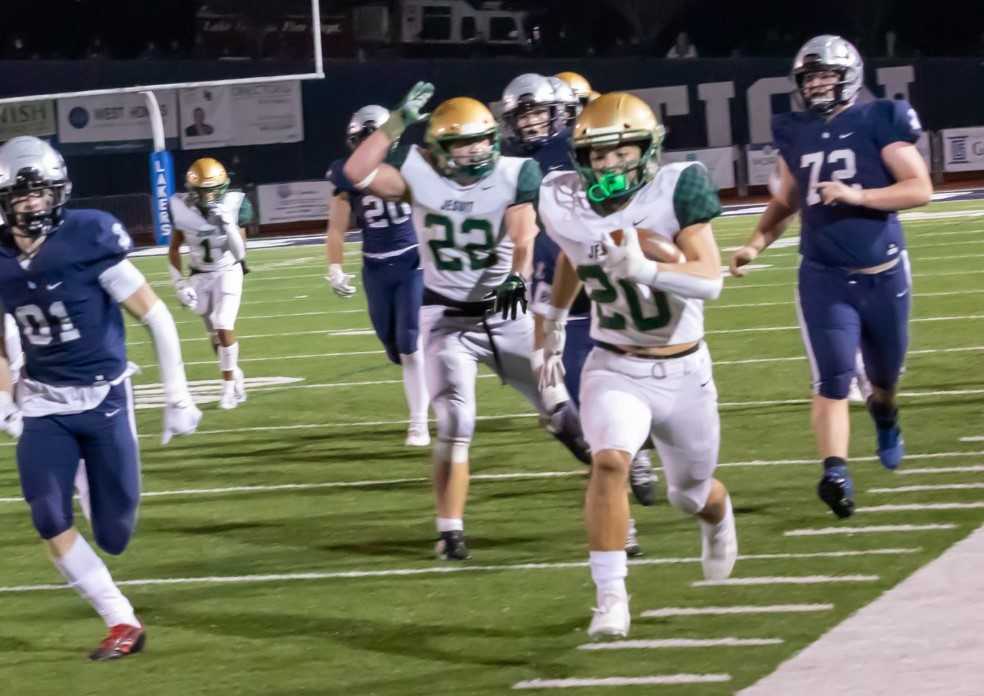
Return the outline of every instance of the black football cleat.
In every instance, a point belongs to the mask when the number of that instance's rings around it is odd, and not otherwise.
[[[470,554],[467,547],[463,531],[457,530],[456,531],[440,532],[440,538],[434,548],[439,559],[443,560],[456,561],[466,560],[470,558]]]
[[[853,484],[846,466],[827,467],[818,485],[817,491],[819,496],[840,519],[848,518],[854,513]]]
[[[146,637],[144,627],[124,624],[118,624],[110,628],[108,635],[100,644],[98,648],[90,654],[89,659],[95,661],[103,661],[114,660],[138,653],[144,648]]]
[[[591,465],[591,455],[590,450],[584,438],[577,409],[573,401],[567,401],[557,408],[546,420],[546,429],[580,461],[587,465]]]
[[[656,483],[659,479],[654,472],[649,452],[645,450],[640,450],[633,459],[630,466],[630,485],[633,495],[639,504],[645,506],[653,506],[656,501]]]

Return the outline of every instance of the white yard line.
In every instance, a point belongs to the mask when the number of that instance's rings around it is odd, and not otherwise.
[[[873,488],[868,489],[868,494],[889,494],[917,492],[984,489],[984,482],[977,483],[932,484]]]
[[[984,501],[960,503],[955,502],[945,503],[925,503],[903,504],[889,504],[874,506],[869,506],[856,508],[855,512],[860,513],[883,512],[933,511],[952,510],[975,509],[984,509]]]
[[[906,475],[928,475],[958,473],[965,473],[984,472],[984,465],[970,465],[966,466],[960,466],[944,467],[900,469],[895,472],[895,476]],[[974,453],[984,455],[984,452]]]
[[[589,651],[622,650],[631,649],[685,649],[719,647],[757,647],[781,644],[785,641],[780,638],[747,638],[725,637],[726,638],[703,639],[683,638],[669,639],[629,640],[587,643],[578,646],[578,650]]]
[[[695,674],[681,673],[675,674],[634,677],[567,678],[563,679],[536,679],[517,682],[512,688],[516,690],[581,688],[590,687],[654,686],[729,682],[732,677],[728,674]]]
[[[302,331],[266,333],[238,335],[237,339],[281,338],[299,336],[313,336],[320,335],[336,337],[373,335],[374,331],[368,327],[352,327],[337,329],[318,329]],[[782,325],[780,326],[752,327],[736,329],[723,329],[706,331],[704,335],[735,334],[799,330],[799,325]],[[969,315],[939,316],[915,318],[910,319],[910,323],[927,322],[979,320],[984,319],[984,315]],[[182,342],[199,341],[204,340],[204,335],[180,338]],[[149,345],[151,341],[129,341],[127,346]]]
[[[640,614],[640,618],[662,618],[684,616],[725,615],[748,614],[774,614],[823,612],[833,610],[834,604],[798,604],[764,605],[724,606],[692,607],[669,607],[644,611]]]
[[[792,537],[807,536],[848,535],[874,533],[914,532],[955,529],[957,525],[950,523],[914,525],[907,524],[899,525],[884,525],[849,527],[804,528],[791,530],[784,532],[784,536]]]
[[[979,436],[967,436],[959,438],[959,441],[964,442],[984,442],[984,435]]]
[[[774,696],[778,694],[862,694],[868,696],[891,696],[907,694],[946,694],[950,696],[973,696],[981,693],[981,656],[984,650],[980,625],[984,596],[984,531],[982,527],[836,626],[815,642],[780,665],[776,671],[740,692],[738,696]]]
[[[758,308],[772,306],[791,306],[795,303],[791,296],[789,299],[781,301],[725,304],[709,303],[704,306],[705,311],[725,309]],[[975,288],[974,290],[948,291],[917,293],[912,293],[915,298],[963,295],[978,295],[981,291]]]
[[[731,578],[723,580],[705,580],[692,582],[690,586],[697,587],[742,586],[775,585],[807,585],[818,584],[875,582],[879,580],[879,576],[875,575],[812,575],[810,576],[787,576],[753,577]]]
[[[376,577],[406,577],[478,572],[495,572],[545,570],[559,570],[588,567],[588,561],[508,564],[492,565],[435,565],[413,568],[396,568],[373,570],[321,571],[235,576],[206,576],[175,578],[157,578],[118,580],[116,585],[127,586],[181,585],[198,584],[240,584],[342,579],[354,579]],[[739,556],[739,561],[843,557],[877,555],[895,555],[920,552],[920,547],[912,548],[822,552],[802,554],[770,554]],[[64,590],[71,589],[67,584],[37,584],[16,586],[0,587],[0,593],[25,593]],[[694,557],[629,560],[629,566],[648,566],[698,564],[701,559]]]
[[[724,292],[728,292],[732,290],[764,288],[795,287],[798,283],[770,283],[746,284],[739,282],[742,279],[737,279],[725,278],[727,282],[725,286]],[[977,270],[945,271],[936,272],[914,273],[912,277],[923,278],[936,278],[944,276],[973,275],[984,273],[984,269]]]

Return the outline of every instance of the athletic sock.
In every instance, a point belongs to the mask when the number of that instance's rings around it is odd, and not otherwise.
[[[453,531],[463,531],[463,518],[447,518],[437,517],[436,519],[437,531],[441,533]]]
[[[101,616],[108,627],[120,624],[139,626],[139,622],[128,599],[123,595],[115,584],[105,564],[96,554],[83,537],[79,534],[70,550],[60,558],[54,560],[54,564],[69,583]]]
[[[429,399],[426,386],[423,355],[421,349],[409,354],[399,354],[403,373],[403,382],[411,424],[417,425],[426,424],[428,411]]]
[[[609,593],[614,593],[624,596],[626,595],[625,579],[627,575],[627,556],[624,550],[617,551],[589,551],[589,560],[592,578],[596,586],[598,596]]]
[[[824,470],[826,471],[834,467],[840,466],[847,467],[847,460],[840,457],[832,456],[824,459],[823,462]]]
[[[218,351],[220,370],[224,372],[229,371],[234,373],[237,368],[238,364],[239,348],[238,341],[229,346],[219,346]]]

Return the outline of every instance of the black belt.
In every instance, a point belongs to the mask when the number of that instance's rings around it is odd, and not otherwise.
[[[645,359],[662,360],[680,358],[696,353],[701,347],[701,342],[699,342],[692,347],[678,353],[667,355],[658,355],[642,354],[629,351],[615,345],[599,341],[594,341],[595,345],[608,351],[623,355]]]
[[[490,328],[487,322],[486,316],[494,307],[494,300],[489,300],[474,302],[465,302],[448,298],[425,287],[423,293],[423,305],[428,306],[438,305],[448,308],[444,313],[445,316],[452,317],[478,318],[489,341],[493,359],[502,383],[506,384],[504,377],[504,371],[499,352]]]
[[[205,271],[198,269],[189,266],[189,275],[194,275],[208,272],[212,271]],[[237,263],[242,267],[243,273],[245,275],[249,273],[250,269],[247,267],[245,259],[242,260]]]
[[[452,299],[439,294],[425,287],[423,293],[423,305],[437,305],[444,306],[454,311],[446,312],[446,316],[483,318],[494,306],[494,300],[486,300],[474,302],[465,302]]]

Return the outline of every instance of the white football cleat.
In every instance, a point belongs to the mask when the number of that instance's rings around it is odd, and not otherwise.
[[[226,410],[236,409],[240,402],[236,393],[235,384],[234,380],[223,381],[223,390],[219,402],[219,408]]]
[[[405,446],[412,447],[425,447],[430,445],[431,441],[427,424],[426,422],[423,423],[411,423],[408,429],[405,441]]]
[[[730,496],[726,501],[726,513],[723,519],[717,524],[712,524],[698,518],[702,541],[702,554],[701,558],[704,577],[708,580],[724,580],[730,576],[735,564],[738,553],[738,543],[734,516]]]
[[[588,631],[589,638],[593,639],[609,637],[618,637],[623,638],[628,635],[631,622],[627,595],[619,592],[607,592],[598,597],[598,607],[593,608],[593,616]]]
[[[234,374],[234,393],[238,403],[242,403],[246,402],[247,398],[245,383],[245,377],[243,371],[236,367]]]

